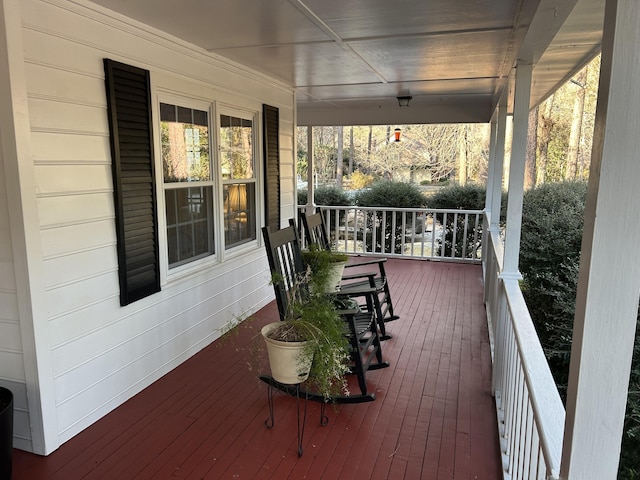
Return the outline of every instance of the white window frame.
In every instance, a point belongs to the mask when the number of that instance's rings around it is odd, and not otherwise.
[[[223,258],[239,255],[248,250],[252,250],[262,245],[260,229],[263,223],[263,207],[262,158],[260,146],[262,145],[261,124],[261,116],[259,111],[240,108],[233,105],[217,104],[216,131],[217,158],[219,185],[219,207],[220,223],[218,227],[221,234],[220,239],[221,245],[220,254]],[[252,142],[254,165],[254,174],[253,179],[236,179],[222,180],[222,167],[220,159],[220,118],[223,115],[252,121]],[[224,184],[236,184],[238,183],[253,183],[255,187],[255,239],[227,248],[225,244],[224,234],[223,191]]]
[[[166,285],[172,282],[222,263],[227,259],[233,259],[245,253],[262,247],[261,228],[264,223],[263,217],[264,199],[262,172],[262,127],[260,110],[239,107],[204,98],[196,98],[186,95],[178,94],[157,89],[152,107],[155,156],[157,200],[158,230],[161,285]],[[213,242],[214,254],[169,269],[167,225],[164,176],[163,172],[160,124],[160,103],[175,105],[205,111],[208,115],[210,151],[210,164],[213,205],[212,209],[214,235]],[[256,215],[256,239],[241,244],[226,250],[224,239],[223,186],[219,144],[220,126],[219,115],[227,115],[251,120],[253,128],[253,144]],[[235,180],[228,183],[242,183]]]

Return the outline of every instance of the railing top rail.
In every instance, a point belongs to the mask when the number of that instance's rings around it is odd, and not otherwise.
[[[369,207],[352,205],[340,206],[333,206],[317,205],[317,207],[326,210],[354,210],[354,209],[366,211],[380,211],[413,212],[438,213],[447,213],[470,214],[484,214],[484,210],[447,209],[439,209],[424,207],[407,208],[393,207]]]
[[[517,280],[513,279],[503,279],[504,287],[511,316],[511,322],[515,336],[532,407],[540,438],[544,456],[554,478],[559,475],[559,471],[564,431],[565,411],[529,312]]]

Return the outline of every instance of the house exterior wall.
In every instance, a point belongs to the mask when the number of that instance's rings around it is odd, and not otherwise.
[[[31,446],[27,401],[26,380],[24,366],[16,281],[13,248],[11,236],[10,206],[6,185],[7,177],[5,173],[3,152],[0,148],[0,386],[10,389],[14,396],[14,446],[29,450]]]
[[[295,98],[291,88],[259,74],[219,59],[197,48],[86,2],[58,0],[21,0],[19,4],[22,20],[23,63],[30,128],[32,191],[37,207],[43,289],[32,301],[41,307],[34,309],[33,326],[36,336],[49,342],[36,342],[36,360],[45,359],[48,365],[40,365],[39,374],[50,376],[51,387],[40,391],[44,436],[51,439],[40,453],[48,453],[216,339],[224,325],[236,316],[259,308],[272,299],[268,268],[261,239],[229,255],[219,254],[215,261],[194,265],[176,276],[162,264],[162,291],[124,307],[120,307],[112,177],[103,64],[104,57],[150,70],[154,123],[158,124],[158,99],[168,95],[260,113],[263,102],[280,108],[281,190],[281,217],[284,222],[294,214],[294,172]],[[0,329],[11,333],[0,342],[0,354],[17,357],[9,372],[0,372],[0,378],[26,381],[20,373],[19,324],[14,314],[4,314],[10,318],[0,319]],[[0,301],[12,303],[11,254],[0,249]],[[0,238],[6,235],[6,212],[0,207]],[[261,125],[256,125],[258,160],[261,164]],[[163,172],[158,159],[159,145],[156,137],[156,171]],[[166,249],[166,239],[160,231],[160,249]],[[163,203],[158,204],[159,215],[163,215]]]

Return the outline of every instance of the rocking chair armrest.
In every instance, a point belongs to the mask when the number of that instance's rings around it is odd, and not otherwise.
[[[374,277],[379,274],[375,272],[364,272],[360,273],[356,273],[354,274],[344,275],[342,276],[342,280],[348,280],[364,278],[369,278]]]
[[[342,289],[336,292],[337,297],[340,298],[358,297],[361,296],[375,295],[377,291],[375,287],[366,287],[361,285],[357,285],[357,287],[350,288],[346,284]]]
[[[339,315],[344,316],[353,316],[360,312],[359,311],[358,309],[338,309],[337,312]]]
[[[362,261],[362,262],[359,261],[355,263],[350,263],[346,265],[345,264],[345,268],[356,267],[360,266],[381,264],[386,262],[388,258],[380,258],[378,259]]]

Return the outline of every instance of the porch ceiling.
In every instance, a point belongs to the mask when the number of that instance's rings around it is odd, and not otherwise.
[[[207,2],[200,0],[93,0],[98,4],[190,42],[216,54],[274,77],[294,87],[297,92],[298,125],[328,125],[469,122],[488,122],[502,92],[511,87],[510,77],[517,60],[534,64],[531,105],[540,102],[597,54],[600,48],[605,0],[570,0],[563,2],[548,0],[399,0],[224,0]],[[412,95],[410,108],[398,108],[397,95]]]

